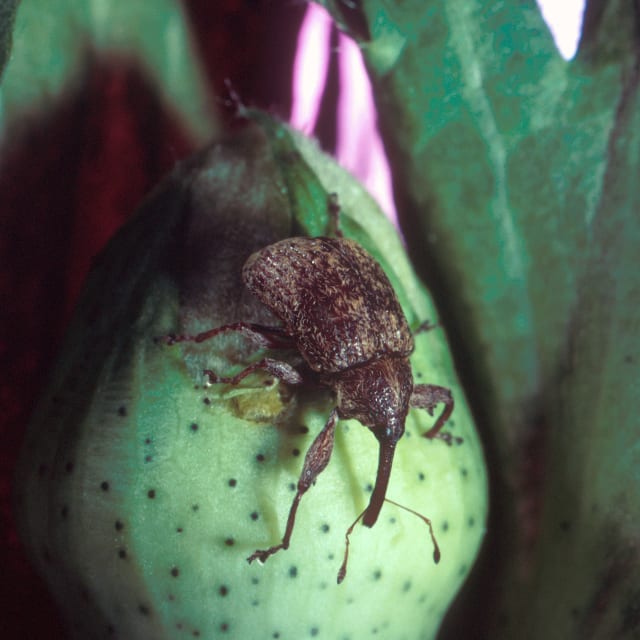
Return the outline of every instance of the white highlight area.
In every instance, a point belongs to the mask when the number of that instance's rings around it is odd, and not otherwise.
[[[393,221],[397,218],[392,194],[391,174],[377,126],[377,117],[371,88],[359,48],[355,42],[343,34],[339,34],[339,44],[337,50],[339,74],[339,92],[336,108],[336,128],[337,132],[336,157],[339,163],[356,176],[376,199],[383,210]],[[291,125],[307,134],[314,133],[328,72],[331,39],[332,19],[324,8],[310,2],[300,30],[294,67],[292,112],[290,118]]]
[[[290,122],[293,127],[307,134],[311,134],[315,128],[317,121],[322,98],[325,88],[329,64],[331,30],[333,25],[331,17],[324,8],[314,3],[310,3],[306,12],[298,36],[296,56],[294,63],[293,100]]]
[[[338,162],[359,178],[366,186],[388,217],[395,220],[396,214],[392,191],[391,172],[377,125],[377,116],[371,87],[359,47],[353,40],[341,34],[339,41],[340,88],[337,111],[337,136],[336,153]]]
[[[539,6],[543,16],[552,33],[557,47],[564,59],[571,60],[575,55],[581,34],[585,0],[537,0]]]

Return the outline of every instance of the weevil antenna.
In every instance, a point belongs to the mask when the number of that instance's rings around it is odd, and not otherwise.
[[[355,526],[362,518],[366,511],[365,508],[358,516],[350,526],[347,530],[345,536],[345,551],[343,561],[338,573],[337,579],[337,583],[340,584],[344,579],[346,575],[350,541],[349,538]]]
[[[390,499],[386,498],[384,500],[420,518],[428,527],[434,550],[433,555],[434,563],[438,564],[441,557],[439,546],[435,537],[431,520],[425,516],[413,510]],[[345,550],[342,564],[337,575],[337,584],[342,583],[346,576],[350,542],[350,536],[356,525],[363,517],[367,510],[366,508],[358,516],[345,532]]]
[[[439,547],[433,529],[432,523],[430,519],[414,510],[385,497],[385,501],[398,507],[418,517],[428,526],[434,549],[433,554],[434,563],[438,563],[440,561],[441,555]]]

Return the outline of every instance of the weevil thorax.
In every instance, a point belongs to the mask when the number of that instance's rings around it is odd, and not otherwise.
[[[331,377],[329,383],[335,392],[339,416],[344,419],[356,419],[369,428],[377,438],[396,443],[404,432],[404,425],[409,406],[409,402],[413,385],[413,378],[408,358],[392,355],[385,355],[359,366],[351,368]]]

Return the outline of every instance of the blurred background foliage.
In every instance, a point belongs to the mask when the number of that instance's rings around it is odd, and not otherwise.
[[[638,213],[638,142],[639,18],[637,4],[621,0],[588,2],[579,52],[572,62],[562,60],[534,2],[462,0],[363,0],[359,2],[325,2],[339,23],[360,42],[372,78],[383,134],[392,165],[399,216],[415,266],[432,289],[484,440],[492,481],[492,515],[483,557],[440,634],[444,638],[636,638],[640,633],[640,426],[634,404],[639,396],[640,219]],[[54,608],[23,557],[14,529],[10,506],[10,477],[25,423],[92,258],[154,183],[178,160],[224,127],[226,80],[246,103],[288,114],[296,34],[305,9],[303,3],[187,0],[56,2],[22,0],[13,30],[13,49],[0,86],[0,187],[3,333],[1,337],[3,422],[0,461],[1,593],[8,630],[19,619],[22,637],[62,637]],[[329,151],[336,140],[331,102],[338,88],[333,69],[318,134]],[[0,2],[0,56],[6,51],[15,2]]]

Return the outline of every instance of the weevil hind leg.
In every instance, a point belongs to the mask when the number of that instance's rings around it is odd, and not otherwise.
[[[250,563],[258,559],[262,564],[272,555],[278,551],[289,547],[290,539],[294,528],[296,514],[301,498],[315,481],[320,473],[325,469],[329,462],[333,448],[335,428],[338,418],[337,408],[334,408],[321,432],[316,437],[306,454],[302,471],[297,484],[297,492],[291,505],[282,542],[265,550],[257,550],[246,559]]]
[[[250,374],[258,370],[264,370],[279,379],[290,385],[297,385],[302,384],[304,380],[302,375],[291,365],[283,361],[277,360],[270,358],[263,358],[247,367],[234,376],[228,377],[223,377],[218,375],[213,371],[208,369],[203,372],[208,378],[210,384],[221,383],[225,383],[235,385]]]
[[[436,438],[442,439],[449,445],[462,443],[462,438],[454,437],[451,433],[441,431],[446,422],[452,414],[454,407],[454,402],[450,389],[436,385],[420,384],[414,386],[410,401],[410,406],[414,408],[421,408],[426,410],[432,416],[436,407],[440,403],[445,405],[443,410],[437,419],[433,427],[424,433],[423,437],[431,439]]]

